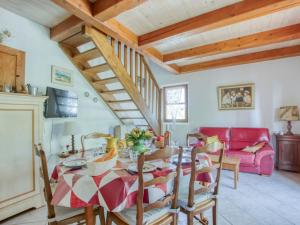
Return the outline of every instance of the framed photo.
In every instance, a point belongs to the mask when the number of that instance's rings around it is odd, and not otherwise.
[[[52,68],[52,74],[51,79],[52,77],[52,83],[54,83],[62,85],[73,86],[73,71],[72,71],[68,69],[63,68],[56,66],[53,65]]]
[[[237,85],[219,86],[218,89],[218,104],[219,110],[224,110],[245,109],[254,109],[254,104],[255,94],[254,85],[255,84],[252,83],[248,84],[241,84]]]

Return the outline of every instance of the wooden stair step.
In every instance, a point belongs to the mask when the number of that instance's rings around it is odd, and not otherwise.
[[[88,68],[87,68],[83,71],[86,73],[95,74],[103,72],[110,70],[111,70],[110,66],[106,63],[96,66]]]
[[[130,120],[135,119],[145,119],[142,117],[122,117],[119,119],[124,120],[125,120],[132,119]]]
[[[126,93],[128,92],[124,89],[118,89],[114,90],[102,91],[99,92],[102,94],[119,94]]]
[[[114,109],[115,112],[139,112],[139,109]]]
[[[111,100],[107,102],[109,103],[130,103],[134,102],[130,99],[126,99],[128,100]]]
[[[92,59],[94,59],[102,56],[102,55],[98,49],[94,48],[94,49],[89,50],[85,52],[77,54],[74,56],[73,57],[73,58],[75,61],[86,62]]]
[[[112,83],[116,83],[119,82],[118,78],[114,77],[113,77],[111,78],[110,78],[99,80],[93,82],[94,85],[103,85]]]
[[[91,39],[85,36],[80,32],[81,33],[78,33],[60,42],[70,46],[75,47],[75,48],[86,43],[91,42]]]

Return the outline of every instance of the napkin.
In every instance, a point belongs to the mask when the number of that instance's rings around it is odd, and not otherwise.
[[[118,154],[117,149],[113,149],[111,150],[107,153],[106,153],[99,158],[98,157],[95,161],[94,159],[94,162],[102,162],[107,161],[112,159]]]

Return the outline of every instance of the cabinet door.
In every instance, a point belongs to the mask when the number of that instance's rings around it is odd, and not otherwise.
[[[37,168],[35,164],[34,143],[37,139],[37,135],[36,131],[38,121],[36,115],[38,111],[35,106],[25,105],[0,105],[0,175],[1,179],[0,184],[0,207],[21,201],[23,199],[33,196],[39,192],[39,187],[37,177]]]
[[[13,90],[20,91],[22,90],[22,85],[24,85],[24,80],[25,58],[25,53],[22,51],[5,46],[0,44],[0,92],[5,84],[9,84],[13,86]]]
[[[294,171],[298,171],[299,170],[298,166],[299,167],[298,163],[299,161],[299,150],[300,143],[295,141],[281,141],[279,144],[279,169],[282,169]]]
[[[296,162],[297,171],[300,172],[300,142],[298,142],[297,155],[297,164]]]

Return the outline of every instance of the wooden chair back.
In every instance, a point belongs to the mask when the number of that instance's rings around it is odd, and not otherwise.
[[[213,172],[213,170],[217,169],[217,172],[215,180],[211,182],[212,187],[214,188],[213,195],[217,195],[219,191],[219,187],[221,174],[224,151],[224,147],[225,145],[223,142],[220,152],[218,163],[211,166],[206,167],[199,169],[197,167],[197,154],[202,153],[207,153],[208,151],[206,147],[194,147],[191,153],[192,160],[191,167],[191,174],[189,186],[188,207],[193,207],[194,203],[194,196],[198,194],[202,194],[210,190],[211,186],[205,187],[204,186],[199,189],[195,190],[195,185],[194,187],[195,182],[199,182],[200,181],[196,181],[197,176],[200,174]]]
[[[188,133],[186,138],[186,142],[187,146],[190,146],[190,138],[195,138],[199,141],[201,140],[205,141],[206,138],[207,137],[202,134],[198,132],[196,133]]]
[[[85,144],[85,140],[90,139],[96,139],[103,138],[112,137],[112,135],[108,134],[101,133],[95,132],[85,135],[82,135],[81,137],[82,153],[82,158],[84,155],[85,150],[86,152]]]
[[[165,131],[164,136],[164,147],[169,146],[170,146],[171,142],[171,132],[169,131]]]
[[[148,155],[141,154],[138,158],[138,185],[137,208],[137,225],[143,225],[143,213],[156,208],[162,208],[171,202],[171,209],[177,209],[177,204],[179,188],[179,182],[180,172],[182,157],[182,153],[183,151],[181,146],[180,148],[176,149],[167,148],[158,150],[152,154]],[[164,160],[171,159],[172,155],[177,155],[178,158],[178,162],[176,167],[176,171],[172,172],[165,176],[161,176],[148,181],[144,181],[143,172],[144,161],[160,160]],[[174,183],[172,192],[164,197],[164,199],[156,201],[156,202],[149,204],[145,207],[144,207],[143,203],[144,189],[153,185],[161,184],[165,184],[174,178]]]
[[[53,197],[51,188],[50,181],[48,173],[48,167],[45,153],[43,149],[41,144],[34,146],[36,155],[40,158],[41,168],[41,176],[44,182],[44,194],[45,200],[47,204],[48,212],[48,219],[54,218],[55,216],[55,212],[54,207],[51,203]]]

